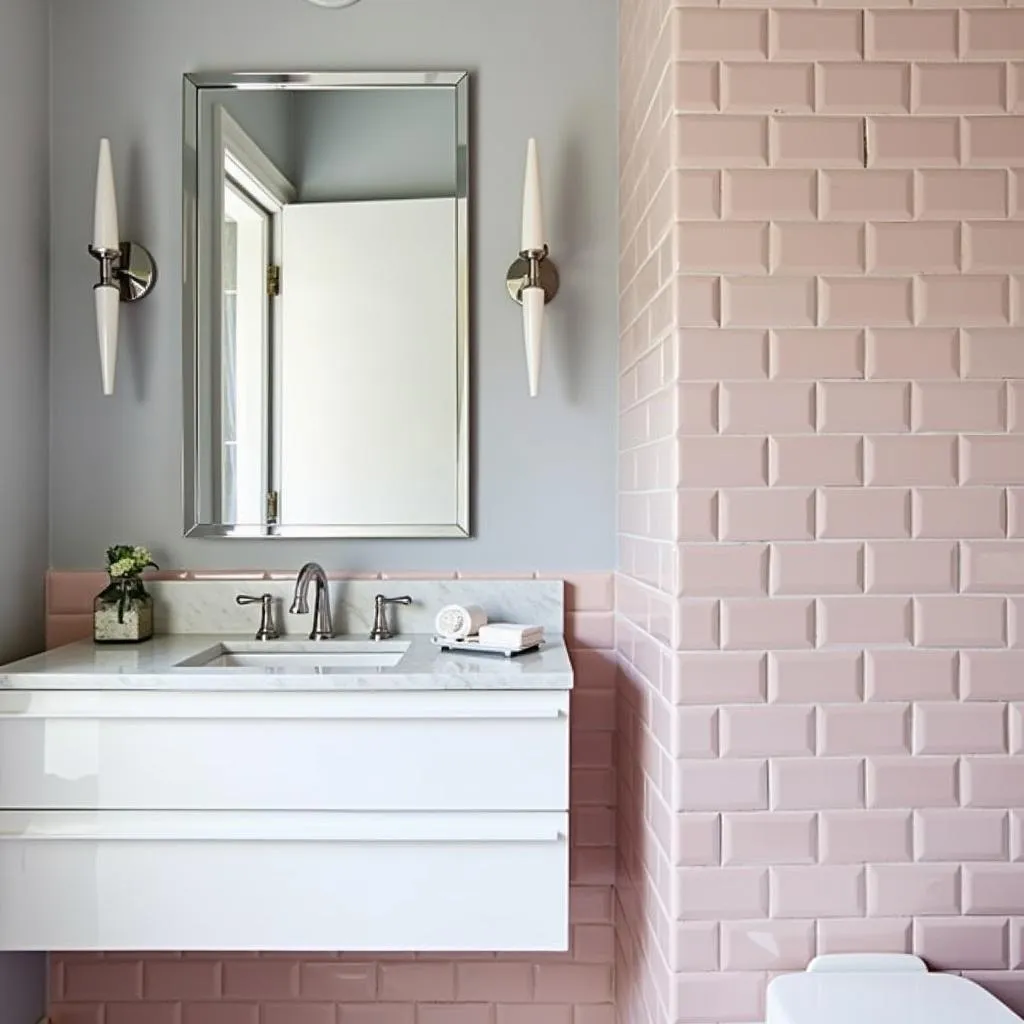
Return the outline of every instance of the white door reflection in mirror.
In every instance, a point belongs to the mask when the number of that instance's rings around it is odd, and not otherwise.
[[[223,311],[221,353],[221,437],[222,511],[229,521],[258,522],[262,515],[268,482],[268,439],[270,328],[267,287],[267,269],[271,264],[271,215],[230,179],[224,191],[224,222],[222,258]]]
[[[450,518],[457,485],[458,368],[455,347],[457,277],[454,198],[291,205],[285,209],[282,260],[281,343],[276,352],[275,446],[277,453],[281,524],[306,527],[329,523],[396,523],[429,525]],[[380,282],[386,281],[389,294],[382,297]]]
[[[273,488],[271,461],[273,430],[271,397],[273,348],[279,332],[279,317],[274,307],[271,284],[280,258],[283,211],[298,195],[293,185],[263,149],[221,105],[216,110],[216,133],[222,189],[220,360],[219,371],[220,490],[219,507],[222,522],[259,523],[267,516],[267,497]]]

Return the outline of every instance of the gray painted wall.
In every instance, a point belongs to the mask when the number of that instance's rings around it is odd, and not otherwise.
[[[206,145],[212,147],[215,122],[213,112],[217,106],[223,106],[226,110],[283,174],[290,180],[296,176],[294,149],[291,138],[294,131],[295,115],[293,98],[284,92],[270,92],[260,93],[244,91],[208,90],[204,92],[202,119],[206,129]]]
[[[455,196],[458,186],[457,103],[454,91],[422,89],[413,91],[377,90],[296,94],[296,181],[300,202],[433,198]]]
[[[48,168],[48,9],[40,0],[0,0],[0,189],[5,197],[0,206],[0,359],[0,579],[0,663],[41,648],[43,632],[43,583],[47,560],[47,277],[48,205],[46,187]],[[45,958],[39,955],[0,955],[0,1018],[7,1024],[34,1024],[44,1010]]]
[[[428,570],[604,569],[614,565],[617,197],[616,0],[367,0],[349,9],[331,11],[297,0],[183,0],[168,4],[131,0],[53,0],[53,162],[51,560],[62,568],[96,566],[107,543],[123,540],[150,543],[166,565],[291,568],[311,556],[334,568]],[[181,538],[180,481],[180,75],[189,70],[347,69],[466,69],[472,72],[474,213],[474,538],[464,541],[200,541]],[[100,396],[89,292],[95,268],[86,254],[96,140],[105,133],[113,139],[124,229],[151,247],[161,264],[162,284],[143,305],[123,312],[118,392],[111,400]],[[563,272],[563,293],[551,309],[548,354],[540,399],[528,399],[519,312],[504,293],[504,274],[518,247],[525,142],[532,133],[541,142],[552,250]]]
[[[47,473],[48,431],[47,370],[48,201],[46,187],[48,171],[48,6],[35,0],[0,0],[0,185],[0,240],[0,399],[0,651],[0,662],[41,648],[44,606],[43,577],[47,564]]]
[[[35,1024],[45,1011],[46,969],[46,958],[44,954],[17,954],[9,953],[0,955],[0,1019],[6,1024]],[[18,0],[19,3],[38,3],[38,0]],[[3,0],[4,5],[10,5],[15,0]]]

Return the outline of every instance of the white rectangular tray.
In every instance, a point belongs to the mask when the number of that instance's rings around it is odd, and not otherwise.
[[[524,646],[511,648],[503,646],[482,644],[477,638],[473,637],[465,639],[448,639],[437,636],[432,636],[432,643],[443,650],[485,654],[498,654],[507,657],[512,657],[539,649],[543,645],[543,640],[534,641]]]

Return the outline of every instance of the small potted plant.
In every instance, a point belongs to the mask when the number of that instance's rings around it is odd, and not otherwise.
[[[153,600],[143,584],[142,573],[149,568],[158,568],[147,548],[125,545],[116,545],[107,549],[107,570],[110,581],[94,602],[94,639],[96,643],[111,644],[141,643],[153,636]]]

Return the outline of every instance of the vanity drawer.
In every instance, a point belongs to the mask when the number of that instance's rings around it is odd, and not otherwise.
[[[271,814],[0,812],[0,950],[231,950],[502,951],[565,950],[568,945],[568,851],[566,814]]]
[[[7,809],[186,809],[403,811],[494,810],[561,811],[568,809],[569,722],[567,692],[521,692],[288,694],[62,693],[0,694],[0,807]],[[11,699],[25,705],[16,714]]]

